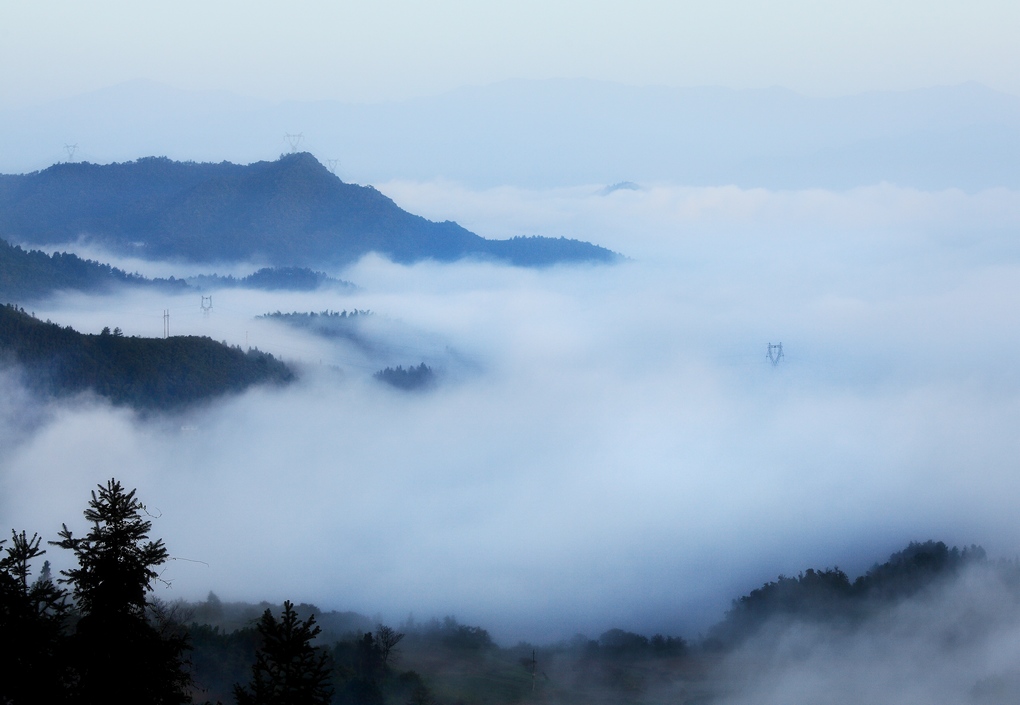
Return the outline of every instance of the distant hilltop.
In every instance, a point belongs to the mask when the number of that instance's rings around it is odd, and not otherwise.
[[[275,161],[249,164],[177,162],[157,156],[116,164],[60,163],[41,171],[22,175],[0,175],[0,234],[10,241],[33,245],[55,245],[85,239],[120,253],[151,259],[181,259],[194,262],[252,261],[281,266],[343,265],[373,251],[402,264],[430,259],[447,262],[469,257],[496,260],[520,266],[542,266],[565,262],[613,262],[619,255],[597,245],[566,238],[519,237],[508,240],[487,240],[450,221],[436,223],[404,211],[375,188],[344,183],[309,153],[286,154]]]

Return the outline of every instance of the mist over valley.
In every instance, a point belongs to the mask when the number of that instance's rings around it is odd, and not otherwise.
[[[444,615],[486,625],[499,640],[559,638],[614,626],[690,634],[715,622],[733,595],[775,574],[833,563],[853,572],[909,541],[933,537],[1009,556],[1017,536],[1011,510],[1017,377],[1007,353],[1014,343],[1015,251],[1001,234],[1017,224],[1016,195],[1006,190],[968,195],[881,187],[840,194],[662,187],[641,191],[470,191],[438,182],[393,184],[402,201],[445,203],[483,232],[503,226],[507,210],[559,237],[568,218],[611,248],[637,257],[623,264],[526,269],[479,262],[402,265],[372,256],[330,275],[357,284],[353,289],[299,291],[216,290],[211,312],[203,313],[197,292],[126,291],[98,296],[68,292],[33,304],[33,315],[90,333],[117,326],[127,335],[158,336],[168,308],[173,335],[198,335],[268,352],[299,370],[299,381],[282,389],[256,389],[168,423],[149,422],[100,402],[44,405],[31,432],[9,430],[4,455],[5,513],[11,526],[58,527],[97,480],[112,472],[160,504],[159,528],[176,554],[210,564],[175,564],[174,594],[197,599],[212,589],[225,597],[252,600],[293,598],[366,613]],[[357,325],[364,344],[279,324],[264,313],[371,310]],[[428,394],[408,396],[371,378],[381,368],[426,363],[442,381]],[[25,416],[23,394],[11,376],[6,418]],[[767,343],[784,342],[785,357],[775,368],[764,358]]]

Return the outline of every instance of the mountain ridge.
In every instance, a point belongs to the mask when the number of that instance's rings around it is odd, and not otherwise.
[[[129,162],[100,165],[88,163],[62,163],[26,175],[0,175],[0,236],[34,245],[66,243],[83,237],[116,251],[152,259],[183,259],[197,262],[238,261],[266,262],[276,267],[346,265],[373,251],[403,264],[424,260],[454,261],[469,256],[527,266],[583,261],[610,262],[618,257],[607,249],[579,241],[542,238],[519,238],[508,241],[487,240],[450,221],[436,223],[403,210],[376,189],[343,182],[307,152],[282,155],[277,161],[248,164],[177,162],[164,157],[148,157]]]

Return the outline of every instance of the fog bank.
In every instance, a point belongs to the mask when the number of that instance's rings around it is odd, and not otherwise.
[[[446,214],[485,236],[529,232],[589,239],[633,258],[620,266],[517,269],[473,262],[400,266],[372,257],[338,274],[361,287],[354,292],[215,292],[213,312],[203,315],[196,295],[60,296],[35,307],[35,314],[89,332],[120,325],[126,334],[159,335],[165,308],[170,308],[173,334],[198,334],[266,350],[302,366],[303,381],[284,390],[256,390],[173,419],[144,420],[90,398],[36,406],[21,398],[15,376],[3,377],[0,523],[54,536],[62,521],[79,530],[89,489],[115,475],[159,512],[153,528],[178,560],[168,564],[169,597],[292,600],[380,615],[390,620],[448,614],[486,627],[501,641],[595,635],[611,627],[692,635],[720,618],[730,599],[777,575],[836,563],[853,575],[914,539],[983,544],[993,555],[1013,555],[1020,543],[1016,511],[1020,381],[1012,351],[1018,348],[1020,194],[1008,190],[923,192],[885,186],[844,192],[680,188],[660,183],[598,196],[598,187],[545,191],[502,188],[478,191],[443,182],[393,182],[379,188],[413,212]],[[269,311],[327,310],[372,310],[361,333],[369,348],[311,336],[253,317]],[[439,371],[441,384],[429,394],[404,394],[371,380],[376,368],[425,362]],[[764,359],[767,343],[783,342],[785,358],[775,368]]]

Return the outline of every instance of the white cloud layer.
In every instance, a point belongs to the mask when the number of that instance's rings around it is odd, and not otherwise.
[[[171,308],[173,330],[253,345],[306,365],[304,381],[286,390],[256,390],[173,420],[146,420],[88,399],[31,409],[10,377],[1,379],[0,524],[54,536],[62,521],[79,530],[89,488],[116,475],[161,514],[154,527],[176,558],[165,571],[175,596],[312,601],[325,608],[352,609],[393,619],[449,614],[488,627],[500,640],[552,638],[619,628],[691,634],[718,619],[731,598],[780,573],[836,563],[853,575],[913,539],[982,544],[994,555],[1018,551],[1020,380],[1015,362],[1020,323],[1020,192],[926,193],[883,186],[840,193],[692,189],[658,185],[600,196],[592,189],[468,191],[450,183],[402,183],[380,186],[403,207],[428,217],[441,213],[488,237],[528,232],[588,238],[634,258],[618,266],[522,270],[477,263],[399,266],[371,257],[341,275],[362,287],[353,293],[292,294],[222,291],[208,319],[189,296],[57,297],[35,313],[89,332],[120,325],[127,334],[159,335],[162,309]],[[378,343],[379,357],[251,319],[261,312],[372,309],[367,336]],[[441,386],[429,394],[403,395],[374,383],[369,374],[383,365],[424,361],[444,373]],[[786,358],[775,369],[764,360],[767,342],[783,342]]]

